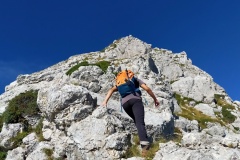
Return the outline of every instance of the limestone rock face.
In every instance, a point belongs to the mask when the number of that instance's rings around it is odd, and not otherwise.
[[[142,55],[146,54],[150,51],[151,47],[152,46],[136,38],[131,36],[128,36],[119,40],[114,41],[110,46],[105,49],[105,55],[109,56],[109,58],[119,58],[117,59],[124,58],[130,58],[136,55]]]
[[[210,78],[201,76],[197,76],[193,78],[191,77],[185,77],[181,78],[177,81],[172,84],[173,91],[187,97],[191,98],[197,101],[203,101],[208,103],[212,102],[214,98],[214,94],[221,94],[225,95],[225,94]]]
[[[187,148],[181,147],[172,142],[167,142],[169,143],[160,143],[160,150],[157,152],[155,158],[154,156],[154,160],[160,160],[158,159],[165,160],[171,159],[174,160],[179,160],[177,159],[185,160],[189,160],[204,159],[211,160],[230,159],[239,159],[240,157],[240,153],[238,149],[236,149],[226,148],[220,145],[216,144],[213,145],[208,147],[209,148],[203,148],[197,149]]]
[[[14,137],[20,132],[22,131],[23,125],[19,123],[15,123],[17,124],[4,124],[2,128],[2,130],[0,134],[0,145],[6,148],[11,148],[13,144],[13,143],[10,139]]]
[[[68,59],[35,73],[23,75],[19,75],[15,81],[5,87],[5,92],[0,95],[0,114],[4,113],[11,99],[20,94],[30,90],[38,90],[37,105],[40,111],[39,117],[23,116],[27,123],[32,127],[32,131],[24,135],[26,124],[17,123],[13,124],[3,124],[0,134],[0,146],[7,150],[7,160],[15,159],[19,160],[46,159],[90,160],[101,159],[107,160],[118,159],[124,159],[127,152],[133,145],[133,135],[138,133],[133,120],[121,109],[119,94],[114,92],[106,107],[102,107],[101,104],[110,88],[115,85],[115,76],[117,72],[126,69],[132,70],[136,77],[140,79],[150,87],[160,102],[160,107],[156,108],[151,96],[145,91],[140,88],[142,92],[142,100],[145,107],[145,125],[149,138],[155,143],[159,143],[160,147],[153,159],[158,160],[180,159],[184,160],[207,159],[211,160],[234,159],[240,159],[240,108],[240,102],[232,100],[223,88],[214,82],[210,75],[193,64],[186,52],[174,53],[170,50],[159,48],[153,48],[148,44],[132,36],[128,36],[117,40],[101,51],[80,54],[72,56]],[[178,141],[169,141],[165,143],[158,142],[159,137],[163,137],[169,140],[177,135],[181,136]],[[18,138],[20,142],[17,147],[13,147],[12,138]],[[128,157],[127,160],[142,160],[142,157]],[[88,61],[89,66],[76,66],[85,61]],[[106,67],[104,61],[109,61],[110,65]],[[74,71],[69,75],[65,74],[70,70]],[[37,132],[35,127],[39,127]]]

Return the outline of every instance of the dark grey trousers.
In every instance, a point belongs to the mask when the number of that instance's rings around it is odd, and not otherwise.
[[[138,134],[140,141],[141,144],[146,144],[148,143],[148,139],[145,127],[144,116],[144,108],[143,103],[141,99],[131,99],[129,100],[123,104],[123,107],[126,113],[133,119],[135,124],[137,128]]]

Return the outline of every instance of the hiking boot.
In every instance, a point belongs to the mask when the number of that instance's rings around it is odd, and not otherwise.
[[[148,145],[146,145],[142,147],[142,157],[146,157],[147,154],[150,146]]]

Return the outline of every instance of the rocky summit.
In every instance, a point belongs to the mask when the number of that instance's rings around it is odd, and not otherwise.
[[[5,87],[5,92],[0,95],[0,159],[13,160],[48,160],[53,159],[64,160],[111,160],[116,159],[141,160],[145,159],[164,160],[240,160],[240,102],[232,100],[223,88],[215,82],[210,75],[193,64],[185,52],[175,53],[167,49],[156,48],[132,36],[127,36],[115,41],[101,51],[80,54],[72,56],[68,59],[36,73],[19,75],[15,81]],[[142,80],[152,89],[160,103],[159,108],[155,107],[152,98],[143,90],[142,97],[145,107],[145,120],[147,132],[152,144],[146,158],[140,156],[141,151],[135,125],[128,115],[120,108],[119,93],[114,93],[106,107],[102,107],[101,104],[108,90],[115,85],[115,77],[118,72],[127,68],[132,70],[138,78]]]

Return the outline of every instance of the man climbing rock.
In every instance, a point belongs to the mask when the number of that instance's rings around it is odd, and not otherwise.
[[[141,80],[135,77],[133,72],[129,70],[125,70],[117,74],[116,81],[116,85],[109,90],[106,96],[104,101],[102,102],[102,106],[107,106],[107,102],[114,92],[118,91],[120,93],[121,97],[121,102],[122,106],[125,111],[133,120],[137,128],[138,134],[139,137],[142,150],[142,156],[146,156],[147,152],[149,149],[150,145],[145,127],[144,116],[144,108],[141,95],[141,91],[139,90],[139,86],[140,87],[146,91],[153,98],[155,106],[157,107],[159,106],[159,102],[150,88]]]

